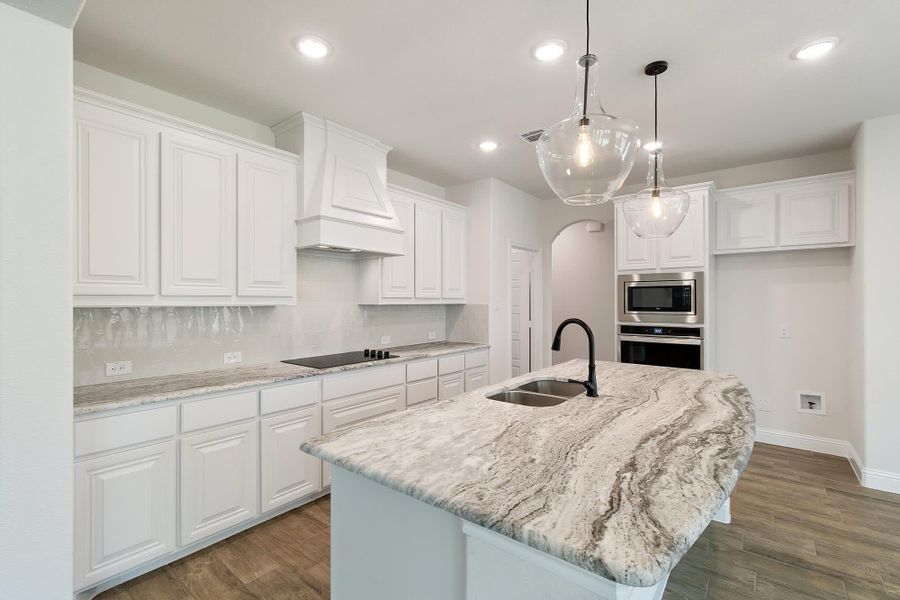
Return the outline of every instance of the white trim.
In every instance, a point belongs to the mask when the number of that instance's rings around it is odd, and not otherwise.
[[[854,471],[862,486],[868,488],[898,494],[900,494],[900,473],[897,473],[870,468],[865,467],[856,450],[853,445],[848,443],[849,451],[848,459]]]
[[[846,441],[823,437],[766,428],[757,428],[756,441],[786,447],[805,450],[847,458],[849,445]]]

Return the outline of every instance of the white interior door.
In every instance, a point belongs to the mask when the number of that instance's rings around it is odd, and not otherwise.
[[[510,271],[511,284],[510,293],[510,352],[511,374],[514,377],[530,372],[532,368],[531,354],[532,332],[532,278],[533,252],[515,248],[511,250]]]

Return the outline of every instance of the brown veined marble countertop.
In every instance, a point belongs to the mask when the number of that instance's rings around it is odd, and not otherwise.
[[[489,348],[488,344],[464,342],[431,342],[420,344],[390,348],[393,358],[323,369],[318,369],[277,362],[138,379],[74,387],[74,414],[79,415],[149,404],[187,397],[283,382],[310,377],[399,363],[457,353]]]
[[[491,400],[486,396],[539,378],[586,379],[587,361],[574,360],[449,399],[383,416],[303,442],[302,450],[331,463],[616,582],[632,586],[650,586],[659,583],[697,539],[730,494],[748,462],[754,442],[754,413],[750,393],[737,377],[713,372],[598,362],[599,399],[580,395],[554,407],[528,407]]]

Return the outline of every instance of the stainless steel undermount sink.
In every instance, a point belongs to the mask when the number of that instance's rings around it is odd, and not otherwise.
[[[583,384],[549,379],[543,379],[534,381],[518,386],[515,390],[555,396],[560,396],[566,398],[571,398],[587,392]]]
[[[508,390],[487,396],[488,399],[526,406],[537,407],[546,407],[558,405],[566,401],[565,397],[542,394],[524,391]]]

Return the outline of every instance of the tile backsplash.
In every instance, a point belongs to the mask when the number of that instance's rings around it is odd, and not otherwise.
[[[434,332],[437,340],[447,339],[447,314],[444,306],[361,306],[357,304],[357,268],[355,260],[339,256],[303,252],[298,257],[298,304],[294,306],[270,307],[110,308],[74,308],[74,337],[75,386],[126,379],[223,368],[223,353],[241,351],[243,365],[371,347],[380,347],[382,336],[391,336],[389,347],[428,341],[428,332]],[[105,362],[132,361],[132,373],[124,376],[105,377]]]

